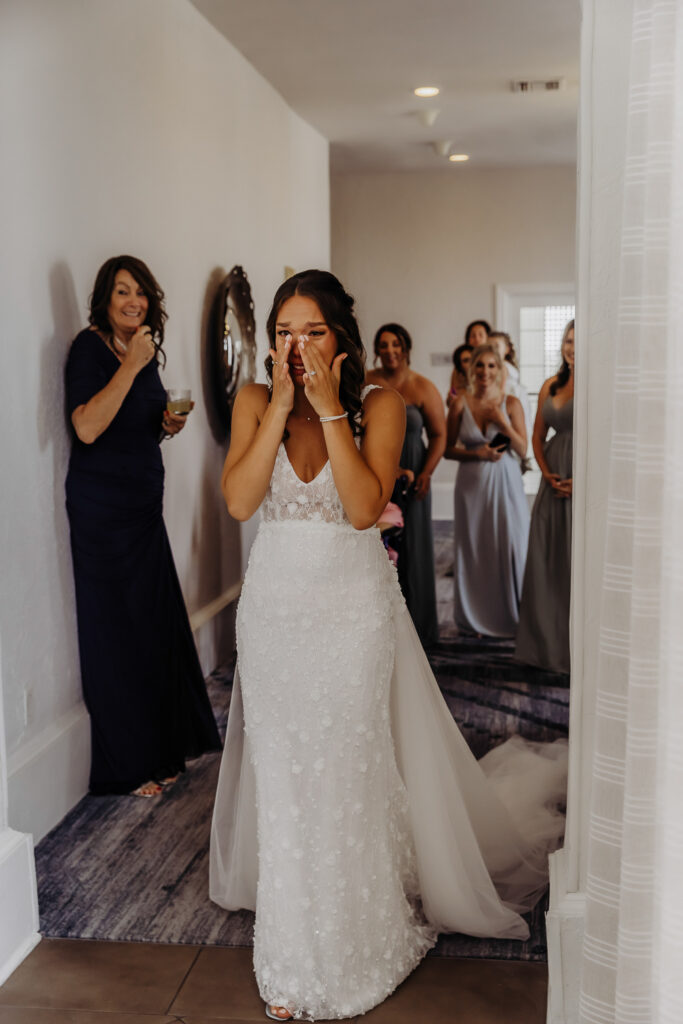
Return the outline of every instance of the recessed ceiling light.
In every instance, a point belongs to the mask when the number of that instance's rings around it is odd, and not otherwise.
[[[414,89],[414,94],[419,97],[424,98],[434,97],[434,96],[438,95],[440,91],[438,87],[432,86],[425,86]]]
[[[469,155],[465,154],[452,154],[447,158],[452,162],[465,162],[469,160]]]

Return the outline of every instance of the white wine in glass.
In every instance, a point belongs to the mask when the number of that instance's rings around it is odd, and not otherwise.
[[[167,400],[167,411],[176,415],[186,415],[190,412],[192,407],[191,394],[191,389],[186,389],[171,388],[166,390]]]

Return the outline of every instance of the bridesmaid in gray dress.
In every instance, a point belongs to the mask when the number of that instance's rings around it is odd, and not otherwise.
[[[565,327],[562,345],[562,366],[558,374],[546,381],[540,391],[532,441],[535,456],[543,476],[532,513],[528,557],[524,581],[515,656],[520,661],[549,670],[565,673],[570,671],[569,625],[572,509],[572,444],[574,377],[574,320]],[[555,435],[546,443],[548,431],[553,428]]]
[[[409,332],[399,324],[391,323],[378,328],[374,341],[374,353],[381,366],[368,372],[366,382],[392,388],[402,396],[406,405],[406,432],[400,462],[399,474],[405,474],[413,482],[403,510],[405,523],[397,567],[401,588],[422,644],[426,647],[435,644],[439,638],[431,513],[430,479],[444,451],[446,440],[446,427],[441,398],[435,385],[427,378],[415,372],[409,365],[412,342]],[[427,445],[423,440],[423,430],[427,437]]]
[[[529,529],[529,513],[519,465],[512,454],[524,455],[527,445],[524,413],[518,398],[503,393],[503,366],[497,347],[488,341],[474,351],[470,365],[468,393],[458,397],[449,410],[446,457],[460,462],[455,485],[454,519],[455,535],[454,553],[455,621],[460,631],[498,637],[512,637],[516,632]],[[505,435],[504,443],[493,447],[491,443],[499,433]]]

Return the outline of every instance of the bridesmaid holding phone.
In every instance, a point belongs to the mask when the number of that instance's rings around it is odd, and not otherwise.
[[[455,485],[454,516],[455,541],[454,550],[455,623],[461,632],[497,637],[512,637],[516,631],[527,548],[529,513],[519,466],[512,453],[523,456],[527,446],[524,412],[518,398],[503,393],[504,367],[496,345],[488,341],[473,351],[468,373],[468,391],[459,395],[449,409],[447,446],[444,458],[460,462]]]
[[[188,416],[169,412],[157,366],[164,362],[164,294],[147,266],[134,256],[120,256],[107,260],[98,272],[90,302],[89,327],[79,333],[71,346],[66,367],[67,406],[74,432],[66,489],[75,584],[79,647],[84,698],[91,720],[92,750],[90,789],[92,794],[129,793],[143,797],[157,797],[185,767],[185,758],[221,748],[162,517],[164,471],[159,441],[181,432]]]

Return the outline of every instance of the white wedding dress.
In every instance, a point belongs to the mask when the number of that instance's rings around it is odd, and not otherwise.
[[[537,747],[510,740],[477,764],[454,722],[426,660],[377,528],[357,532],[349,523],[336,490],[329,462],[308,485],[298,479],[281,444],[252,550],[237,613],[238,660],[212,826],[209,895],[225,909],[255,908],[254,967],[263,1001],[293,1009],[295,1018],[313,1020],[350,1017],[366,1012],[392,992],[434,944],[438,931],[460,931],[473,935],[527,938],[528,929],[518,912],[533,905],[547,883],[547,854],[562,832],[562,817],[554,810],[566,777],[566,744]]]

